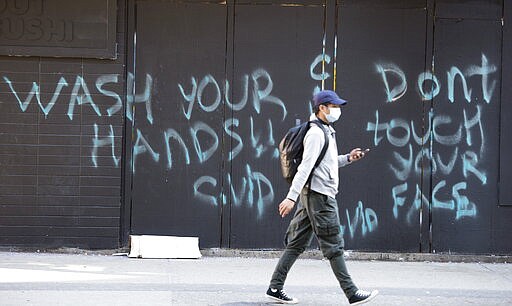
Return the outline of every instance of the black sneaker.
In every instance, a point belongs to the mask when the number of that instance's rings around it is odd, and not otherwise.
[[[374,290],[371,292],[366,291],[362,290],[358,290],[349,300],[350,305],[358,305],[366,303],[374,299],[378,294],[378,290]]]
[[[279,289],[269,288],[266,293],[266,296],[280,303],[285,304],[296,304],[298,303],[298,299],[289,297],[284,291],[283,289]]]

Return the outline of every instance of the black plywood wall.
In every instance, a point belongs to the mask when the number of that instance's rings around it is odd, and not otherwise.
[[[309,118],[311,97],[318,89],[334,89],[349,102],[335,126],[340,154],[356,147],[371,148],[365,160],[340,169],[340,192],[337,199],[347,249],[375,251],[491,253],[511,253],[512,245],[506,237],[511,228],[512,181],[510,127],[510,60],[510,3],[499,0],[459,1],[440,0],[248,1],[117,1],[116,40],[110,38],[112,16],[82,34],[100,30],[92,48],[68,41],[69,25],[74,17],[51,31],[63,30],[64,35],[40,35],[52,39],[40,43],[44,48],[36,51],[33,41],[22,43],[34,36],[33,15],[41,11],[36,0],[32,11],[0,2],[2,17],[2,40],[9,40],[9,47],[0,48],[2,55],[33,55],[29,57],[1,56],[0,103],[1,111],[0,244],[27,246],[76,246],[98,248],[125,245],[129,234],[199,236],[201,247],[280,248],[289,219],[280,219],[276,209],[289,187],[280,175],[276,146],[288,128]],[[91,3],[92,8],[113,7],[108,0]],[[26,32],[10,26],[22,18]],[[60,13],[51,5],[52,13],[45,20]]]

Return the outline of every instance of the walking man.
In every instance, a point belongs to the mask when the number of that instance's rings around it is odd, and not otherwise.
[[[297,202],[297,208],[295,214],[288,227],[285,237],[286,247],[276,267],[266,294],[270,298],[284,304],[298,304],[298,299],[289,297],[283,290],[284,283],[290,269],[298,257],[310,244],[314,234],[318,240],[322,253],[330,262],[331,267],[341,287],[349,301],[350,305],[357,305],[365,303],[373,299],[378,294],[377,290],[370,292],[359,289],[353,282],[347,270],[343,255],[344,243],[341,230],[337,203],[335,197],[338,192],[338,168],[354,162],[364,157],[367,151],[363,151],[359,148],[353,149],[349,154],[338,155],[334,129],[331,124],[339,119],[341,112],[341,106],[348,103],[331,90],[323,90],[314,95],[314,114],[310,120],[319,120],[322,125],[312,124],[303,140],[304,150],[302,160],[286,197],[279,205],[279,213],[283,218],[290,213]],[[319,157],[325,142],[325,132],[329,138],[327,150],[321,162],[314,168],[315,163]],[[307,181],[314,167],[310,182]]]

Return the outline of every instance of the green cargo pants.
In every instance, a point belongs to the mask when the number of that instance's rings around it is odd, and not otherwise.
[[[330,262],[331,267],[338,281],[346,296],[349,298],[358,290],[347,271],[343,255],[344,242],[341,231],[337,203],[335,199],[311,190],[308,198],[308,188],[303,188],[295,214],[288,227],[285,237],[285,243],[286,247],[274,271],[270,285],[271,288],[282,289],[288,273],[290,269],[298,257],[311,243],[314,234],[319,242],[320,248],[323,254]]]

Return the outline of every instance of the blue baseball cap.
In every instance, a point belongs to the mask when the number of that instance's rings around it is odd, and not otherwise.
[[[348,102],[347,101],[340,98],[334,91],[330,90],[322,90],[315,94],[313,98],[314,104],[314,106],[317,106],[321,104],[328,103],[339,105],[344,105]]]

